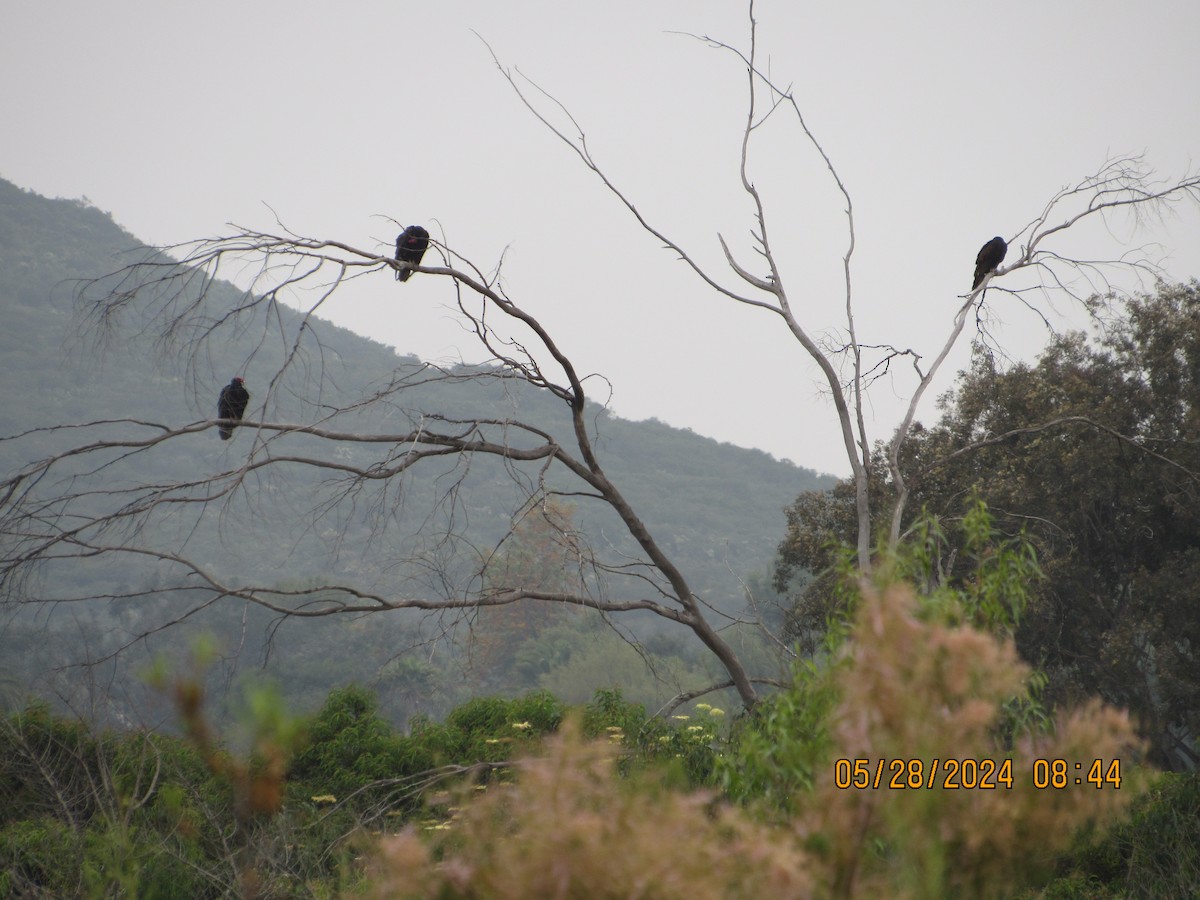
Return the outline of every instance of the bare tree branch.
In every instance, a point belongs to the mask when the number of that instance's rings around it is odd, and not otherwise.
[[[303,618],[404,609],[449,611],[485,608],[528,600],[588,607],[608,614],[643,610],[689,628],[728,670],[747,706],[758,697],[736,653],[707,620],[684,575],[664,551],[600,464],[588,426],[584,382],[563,350],[535,316],[511,300],[469,266],[418,266],[415,271],[451,279],[459,312],[496,367],[476,377],[512,379],[563,399],[569,411],[571,449],[544,429],[518,420],[400,409],[413,425],[403,432],[340,429],[334,423],[396,399],[424,379],[407,375],[362,401],[314,406],[315,421],[292,422],[253,417],[236,422],[208,419],[183,426],[128,420],[70,427],[91,438],[36,461],[0,483],[0,522],[9,548],[0,561],[0,582],[12,586],[35,565],[85,559],[146,557],[175,567],[186,581],[213,597],[243,600],[284,616]],[[631,564],[610,564],[591,557],[586,581],[608,576],[651,587],[661,599],[601,597],[598,583],[585,593],[535,591],[512,585],[501,589],[468,588],[445,576],[455,547],[467,547],[449,531],[429,548],[425,564],[442,585],[441,596],[387,596],[345,584],[324,583],[293,591],[231,580],[180,551],[145,540],[158,520],[191,508],[192,529],[199,528],[209,508],[251,496],[246,486],[272,472],[312,471],[326,484],[325,511],[331,514],[373,482],[383,487],[435,459],[458,460],[463,470],[448,486],[443,507],[452,519],[459,486],[475,457],[498,459],[530,499],[561,490],[545,483],[550,465],[583,486],[568,493],[604,504],[615,513],[643,555]],[[179,262],[148,255],[107,278],[85,283],[79,291],[97,334],[104,336],[124,313],[137,315],[141,333],[166,346],[182,345],[190,360],[253,315],[275,322],[280,360],[262,405],[267,413],[278,404],[289,368],[301,362],[301,337],[312,330],[311,317],[349,278],[397,267],[395,261],[343,242],[239,229],[231,236],[184,244]],[[249,454],[233,467],[177,482],[140,480],[127,487],[79,488],[97,477],[208,430],[222,423],[254,435]],[[250,288],[235,307],[214,311],[208,296],[220,273],[233,266],[252,274]],[[290,332],[283,324],[282,293],[315,290],[316,298]],[[342,446],[379,447],[382,453],[366,464],[335,451]],[[468,378],[436,368],[426,370],[431,380]],[[540,464],[542,473],[530,482],[521,465]],[[532,337],[525,339],[500,324],[509,323]],[[484,570],[491,554],[476,553]],[[445,258],[458,256],[447,247],[438,246]],[[35,431],[4,440],[29,440]]]
[[[247,365],[268,367],[271,375],[243,421],[202,418],[187,424],[126,418],[29,430],[0,440],[10,446],[46,445],[28,465],[0,481],[0,585],[17,604],[31,593],[32,573],[87,561],[151,560],[180,579],[166,590],[193,589],[208,598],[168,617],[175,624],[215,600],[231,598],[297,619],[415,609],[455,616],[529,600],[617,613],[645,612],[686,628],[717,658],[746,707],[757,701],[756,679],[714,622],[715,605],[696,595],[686,575],[603,467],[587,393],[598,376],[580,374],[558,337],[498,282],[443,240],[430,242],[442,264],[413,266],[347,242],[297,235],[277,218],[271,232],[231,224],[229,235],[146,251],[109,276],[80,283],[77,297],[89,335],[104,345],[126,324],[161,356],[182,360],[197,385],[221,342],[237,339]],[[754,0],[750,0],[747,51],[708,37],[698,38],[741,61],[748,85],[738,171],[750,221],[751,248],[767,267],[765,276],[739,260],[721,232],[716,235],[729,272],[718,276],[644,214],[591,153],[584,127],[559,100],[487,51],[522,106],[566,146],[648,233],[722,297],[778,316],[822,374],[855,483],[858,566],[870,570],[873,517],[868,490],[872,444],[867,426],[868,391],[899,357],[911,357],[916,382],[886,455],[897,494],[888,537],[898,542],[909,489],[900,456],[922,400],[975,312],[977,333],[987,340],[982,298],[991,286],[1033,308],[1053,291],[1080,297],[1074,279],[1105,286],[1111,269],[1152,276],[1159,271],[1141,247],[1114,260],[1070,258],[1058,241],[1076,227],[1127,213],[1136,223],[1180,200],[1200,201],[1200,176],[1159,183],[1138,156],[1111,159],[1094,174],[1058,192],[1014,238],[1020,253],[963,297],[939,350],[927,368],[919,351],[866,340],[855,317],[853,271],[857,241],[852,195],[791,91],[760,67]],[[361,397],[334,390],[316,317],[354,279],[401,271],[419,273],[453,290],[453,312],[488,362],[479,366],[419,365],[383,376]],[[846,245],[841,260],[842,296],[830,304],[790,282],[753,169],[755,141],[784,116],[797,124],[844,203]],[[240,574],[224,560],[197,559],[187,544],[205,530],[224,535],[240,517],[267,519],[285,509],[299,543],[320,540],[334,561],[351,552],[347,522],[370,522],[367,548],[380,558],[379,569],[406,570],[403,577],[360,586],[333,575],[301,588]],[[574,534],[558,534],[572,554],[572,587],[545,591],[498,579],[494,566],[529,511],[556,496],[603,508],[622,530],[602,552]],[[511,390],[532,389],[557,399],[562,421],[550,427],[510,416],[424,406],[422,388],[486,382]],[[157,473],[153,463],[221,424],[246,437],[207,470],[175,478]],[[482,537],[470,531],[462,499],[480,473],[499,472],[511,494],[498,526]],[[1024,269],[1041,281],[1036,290],[1002,288],[999,281]],[[821,310],[838,309],[840,346],[829,346],[828,325],[815,319]],[[414,526],[398,536],[389,529],[408,515],[410,504],[421,506]],[[105,585],[96,593],[124,597],[123,588]],[[226,295],[225,278],[240,286]]]

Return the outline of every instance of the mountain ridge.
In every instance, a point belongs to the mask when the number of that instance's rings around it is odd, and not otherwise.
[[[317,337],[294,379],[263,396],[278,361],[244,334],[208,354],[186,360],[176,349],[157,340],[134,310],[102,339],[84,329],[88,280],[107,275],[148,250],[103,212],[79,200],[49,199],[0,179],[0,307],[9,326],[0,336],[0,360],[31,389],[4,391],[0,405],[0,472],[9,473],[53,450],[65,437],[58,432],[33,433],[16,442],[11,436],[67,423],[135,419],[177,428],[187,422],[184,408],[202,419],[214,416],[217,390],[234,373],[246,373],[252,396],[248,421],[270,413],[272,422],[319,422],[322,406],[370,394],[384,385],[429,370],[419,359],[314,316],[305,326]],[[762,451],[737,447],[653,420],[625,421],[600,407],[588,408],[604,468],[705,601],[725,610],[740,609],[747,580],[762,583],[786,526],[782,508],[803,490],[832,486],[834,479],[774,458]],[[267,568],[289,584],[328,575],[311,550],[336,542],[347,549],[340,563],[348,574],[379,590],[398,590],[392,559],[404,556],[403,524],[392,524],[396,538],[381,538],[370,521],[338,519],[282,522],[266,529],[251,521],[246,546],[216,531],[187,537],[197,558],[234,576]],[[384,433],[403,433],[414,410],[443,408],[462,418],[513,411],[553,433],[563,428],[563,402],[543,389],[493,380],[466,386],[451,377],[415,387],[404,408],[388,400],[348,423],[375,430],[395,415],[397,427]],[[481,549],[506,529],[514,492],[504,473],[481,465],[464,478],[465,507]],[[249,422],[223,447],[211,429],[188,438],[171,458],[151,465],[148,472],[167,480],[219,467],[245,450],[238,438],[254,429]],[[157,583],[163,577],[151,566],[112,568],[64,583],[81,596],[122,596],[130,584]],[[628,543],[614,519],[579,509],[579,520],[618,554]],[[407,502],[416,508],[429,501],[432,480],[405,482]],[[236,306],[239,289],[217,284],[213,302]],[[340,451],[348,462],[360,459],[360,449],[351,444]],[[167,581],[163,588],[178,591],[186,586]],[[278,315],[300,317],[301,313],[280,308]]]

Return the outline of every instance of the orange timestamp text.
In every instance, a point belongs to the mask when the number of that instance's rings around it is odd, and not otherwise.
[[[881,759],[875,760],[839,758],[834,761],[834,785],[840,789],[957,789],[980,790],[1012,789],[1014,785],[1014,768],[1012,759],[971,758],[955,759]],[[1040,758],[1033,760],[1030,771],[1031,783],[1035,789],[1064,789],[1070,786],[1083,786],[1119,788],[1121,783],[1121,759],[1094,759],[1084,762]]]

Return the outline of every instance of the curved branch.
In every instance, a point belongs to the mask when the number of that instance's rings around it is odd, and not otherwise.
[[[444,413],[422,414],[409,431],[368,434],[332,427],[332,419],[407,386],[407,379],[395,380],[368,401],[327,411],[322,422],[279,422],[267,416],[231,421],[208,419],[178,427],[140,422],[152,434],[106,436],[46,457],[0,484],[5,503],[3,528],[19,547],[0,563],[0,579],[7,580],[37,562],[97,556],[138,555],[179,566],[213,597],[236,597],[283,615],[306,617],[387,609],[462,609],[504,605],[523,599],[587,606],[606,612],[648,611],[690,628],[728,670],[748,707],[758,698],[738,655],[706,620],[687,581],[601,467],[587,427],[585,387],[571,360],[537,319],[473,271],[448,265],[417,267],[417,271],[453,280],[461,310],[481,343],[506,374],[565,399],[570,411],[575,450],[570,451],[541,428],[501,418],[455,418]],[[302,467],[351,479],[345,498],[367,481],[386,484],[426,460],[439,457],[467,460],[479,455],[502,459],[506,467],[525,462],[559,463],[589,487],[578,495],[598,498],[616,513],[647,559],[637,564],[659,574],[671,588],[662,594],[672,605],[642,599],[610,600],[579,593],[540,593],[517,588],[477,591],[436,599],[389,599],[343,586],[306,589],[299,595],[320,600],[298,608],[283,601],[298,599],[287,592],[228,583],[210,568],[171,550],[102,540],[100,535],[122,526],[134,535],[172,508],[197,508],[196,528],[207,505],[233,496],[253,474],[283,466]],[[268,398],[282,385],[283,372],[298,358],[300,338],[313,314],[349,277],[394,268],[396,261],[340,241],[307,239],[240,228],[234,235],[187,244],[181,262],[155,256],[136,261],[109,278],[85,283],[79,296],[107,283],[111,292],[91,307],[92,321],[107,327],[123,309],[139,309],[161,340],[189,339],[193,356],[202,344],[259,307],[275,314],[284,333],[278,300],[282,291],[308,287],[329,274],[293,336],[283,343],[283,362],[270,382]],[[133,457],[223,423],[254,434],[250,454],[233,469],[175,483],[138,483],[135,487],[77,491],[70,485]],[[205,304],[220,269],[236,260],[256,265],[258,294],[244,293],[235,305],[213,314]],[[280,450],[277,441],[297,437],[344,444],[374,444],[396,449],[369,466],[343,457]],[[545,374],[534,354],[515,338],[501,336],[489,319],[497,314],[528,329],[536,338],[536,353],[548,353],[564,376],[560,385]],[[43,500],[34,493],[53,471],[64,468],[66,493]],[[662,589],[642,572],[593,562],[593,572],[632,576]],[[96,460],[88,469],[72,473],[73,460]],[[463,302],[464,291],[481,299],[478,311]],[[91,511],[98,500],[118,505],[102,514]],[[446,259],[456,255],[446,247],[438,247]],[[454,497],[461,475],[445,498]],[[534,440],[513,442],[514,434]],[[536,491],[546,491],[540,475]]]
[[[910,433],[916,411],[921,399],[961,334],[965,325],[968,310],[972,307],[976,296],[986,289],[988,278],[984,280],[961,307],[956,315],[952,329],[940,352],[927,372],[921,377],[918,385],[911,398],[902,420],[889,444],[888,453],[889,470],[895,484],[897,495],[893,508],[889,534],[889,545],[894,547],[899,542],[901,519],[910,492],[899,463],[900,449]]]
[[[692,691],[682,692],[678,694],[665,704],[655,713],[655,717],[665,717],[684,704],[705,695],[734,687],[732,680],[710,685]],[[754,683],[780,688],[786,687],[786,683],[778,679],[760,678],[753,678]]]

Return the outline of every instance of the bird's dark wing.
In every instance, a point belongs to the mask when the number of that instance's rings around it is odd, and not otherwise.
[[[399,262],[413,263],[413,248],[412,225],[397,236],[396,243],[395,259]],[[413,273],[408,269],[398,270],[396,276],[399,281],[406,281]]]
[[[242,419],[250,399],[250,395],[247,389],[241,384],[231,385],[230,407],[232,414],[232,418],[238,419]]]
[[[231,390],[234,385],[227,385],[220,392],[218,403],[218,418],[223,419],[230,419],[234,418],[231,396]],[[232,436],[232,428],[226,425],[219,425],[219,434],[222,440],[229,440]]]

